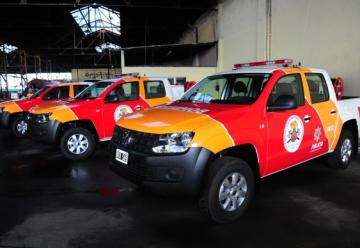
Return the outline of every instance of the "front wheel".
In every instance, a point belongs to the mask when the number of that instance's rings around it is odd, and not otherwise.
[[[338,142],[338,143],[334,151],[328,155],[328,166],[335,169],[346,169],[349,165],[353,156],[355,150],[354,143],[354,138],[352,133],[348,130],[343,130]]]
[[[11,124],[11,129],[14,136],[19,137],[23,137],[27,135],[28,131],[28,124],[25,119],[25,118],[20,116],[15,118],[14,119]]]
[[[87,158],[92,155],[95,149],[95,141],[94,137],[92,133],[86,129],[78,127],[72,128],[64,132],[61,138],[60,143],[60,147],[61,151],[65,156],[67,158],[71,160],[79,160]]]
[[[215,222],[222,223],[226,223],[231,222],[239,218],[246,210],[250,204],[254,195],[255,187],[255,183],[253,171],[247,163],[240,159],[232,157],[224,157],[219,159],[218,159],[211,165],[209,177],[204,194],[203,202],[207,211]]]

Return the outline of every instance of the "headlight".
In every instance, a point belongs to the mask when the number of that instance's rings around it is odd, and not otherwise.
[[[194,134],[195,133],[188,132],[184,132],[182,133],[177,133],[167,134],[161,135],[155,145],[152,149],[153,152],[158,153],[180,153],[185,152],[188,150],[193,138]]]
[[[41,114],[38,114],[35,119],[35,122],[41,124],[49,122],[49,119],[52,113],[45,113]]]

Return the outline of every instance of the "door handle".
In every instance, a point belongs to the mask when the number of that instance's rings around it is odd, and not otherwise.
[[[330,112],[331,115],[333,115],[337,113],[336,109],[332,109]]]
[[[135,110],[138,111],[142,109],[142,106],[138,105],[136,107],[135,105]]]
[[[311,120],[311,116],[307,115],[303,117],[305,118],[303,119],[305,123],[307,123]]]

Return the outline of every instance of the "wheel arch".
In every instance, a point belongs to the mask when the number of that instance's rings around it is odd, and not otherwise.
[[[9,118],[9,126],[11,125],[15,118],[19,117],[23,117],[27,115],[28,112],[22,111],[20,112],[18,112],[10,113]]]
[[[205,186],[207,177],[208,177],[213,160],[214,161],[219,158],[226,156],[229,156],[241,159],[248,163],[254,174],[256,182],[260,180],[260,174],[261,176],[259,161],[259,155],[256,148],[257,147],[252,144],[243,144],[235,146],[223,150],[213,155],[209,160],[205,169],[205,170],[202,183],[202,188]]]
[[[99,138],[97,130],[95,126],[91,120],[77,120],[75,121],[71,121],[63,123],[60,128],[59,133],[59,137],[66,131],[71,128],[80,127],[84,128],[90,131],[94,136],[97,142],[98,140],[99,142]]]

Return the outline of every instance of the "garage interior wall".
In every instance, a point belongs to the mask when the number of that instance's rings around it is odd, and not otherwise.
[[[76,69],[72,69],[72,80],[79,81],[81,81],[89,79],[97,79],[101,80],[102,79],[113,78],[117,75],[121,74],[121,69],[119,68],[110,69],[106,68],[80,68],[82,69],[74,68]]]
[[[213,74],[216,73],[217,68],[215,67],[139,67],[125,66],[122,70],[123,73],[130,73],[137,72],[141,74],[142,75],[150,76],[171,77],[186,77],[187,82],[188,81],[192,80],[199,81],[205,77]]]
[[[213,32],[198,32],[198,40],[211,40],[214,36],[218,38],[218,64],[217,71],[228,70],[232,68],[233,64],[238,63],[265,60],[267,57],[271,59],[292,58],[296,63],[301,62],[303,66],[307,66],[326,69],[332,77],[342,76],[345,80],[345,95],[360,95],[360,55],[357,51],[360,43],[360,32],[358,28],[360,21],[360,1],[355,0],[237,0],[221,0],[218,6],[217,22],[211,13],[205,14],[193,25],[198,26],[198,30],[202,30],[201,27],[207,27],[206,30],[213,30]],[[194,36],[193,27],[180,40],[194,42]],[[271,16],[267,15],[267,6],[270,2],[271,6]],[[272,29],[266,28],[268,23]],[[211,24],[216,27],[210,28]]]

